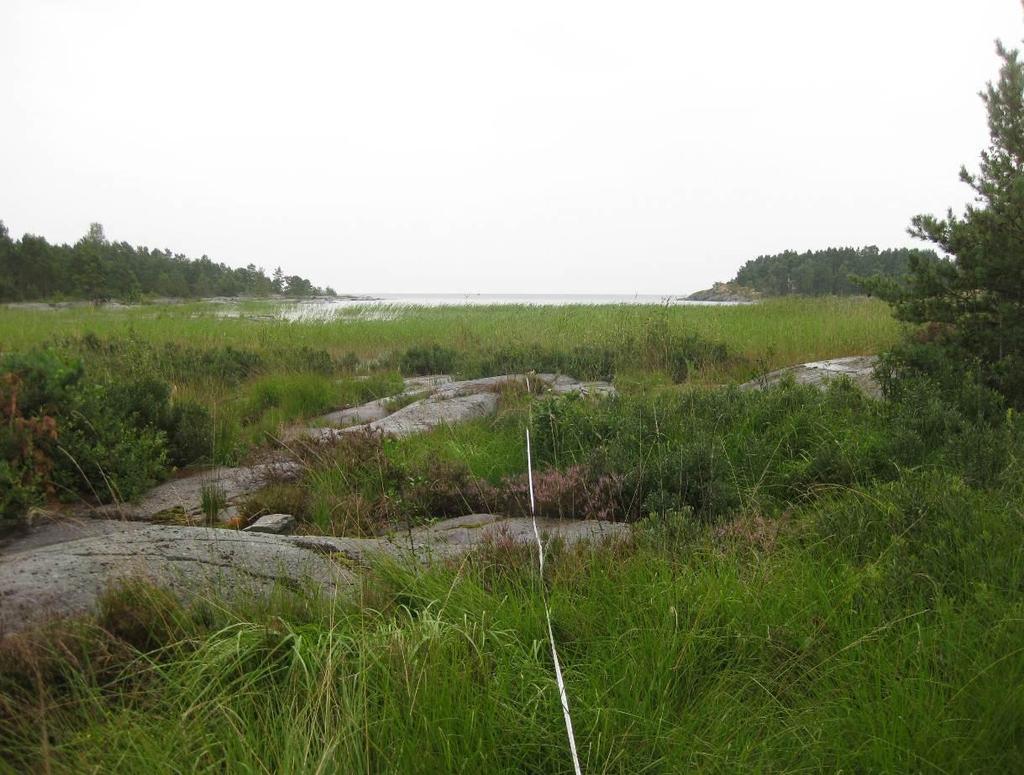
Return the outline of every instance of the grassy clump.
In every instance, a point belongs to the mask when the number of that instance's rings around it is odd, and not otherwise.
[[[962,407],[913,394],[886,403],[869,399],[850,383],[836,380],[825,390],[788,383],[769,391],[657,389],[612,400],[594,401],[568,396],[536,401],[530,414],[518,400],[505,400],[498,415],[398,441],[351,433],[332,446],[310,450],[299,486],[310,495],[298,516],[313,531],[375,533],[435,518],[478,512],[496,512],[515,516],[528,514],[523,430],[532,415],[537,513],[543,516],[624,520],[686,512],[701,522],[721,522],[740,512],[776,517],[798,505],[832,497],[835,493],[895,481],[908,469],[948,470],[974,487],[1011,486],[1018,480],[1024,447],[1021,419],[1012,412],[991,423],[977,421]]]
[[[872,401],[850,383],[836,380],[825,390],[788,383],[769,391],[715,390],[627,397],[616,402],[595,403],[565,397],[541,403],[534,412],[534,453],[538,466],[583,466],[594,475],[622,475],[629,502],[622,505],[624,519],[688,508],[703,520],[719,520],[738,510],[774,514],[840,489],[865,487],[899,478],[902,469],[921,466],[946,467],[982,486],[1013,480],[1024,451],[1024,428],[1020,417],[1010,412],[994,424],[979,422],[963,408],[942,400],[941,396],[912,394],[889,402]]]
[[[219,515],[227,507],[227,499],[222,488],[215,483],[210,483],[202,485],[201,492],[201,510],[208,523],[215,523]]]
[[[450,373],[454,370],[458,354],[454,350],[435,344],[427,346],[414,346],[402,354],[399,365],[402,373],[408,375],[425,375]]]
[[[799,511],[768,552],[737,531],[721,537],[706,529],[680,537],[655,522],[631,543],[573,551],[551,551],[546,579],[582,758],[588,771],[620,772],[692,770],[1017,771],[1024,763],[1020,721],[1024,707],[1020,612],[1021,552],[1005,545],[989,547],[1001,560],[979,563],[975,538],[954,534],[927,567],[931,578],[969,580],[971,595],[955,595],[958,585],[918,583],[923,566],[905,561],[923,549],[922,536],[876,525],[872,541],[852,552],[828,522],[829,509]],[[0,678],[5,695],[3,757],[15,767],[62,770],[192,770],[440,772],[470,767],[490,771],[565,772],[567,753],[534,564],[529,548],[497,545],[456,565],[415,572],[386,564],[377,569],[362,603],[304,597],[264,607],[201,604],[191,611],[136,586],[110,596],[102,607],[113,627],[90,631],[69,649],[66,634],[4,648]],[[983,500],[971,503],[971,526],[1002,536],[1015,520],[1000,503]],[[922,507],[937,526],[965,516],[957,497],[934,497]],[[888,504],[886,485],[862,499],[902,509],[900,495]],[[832,515],[842,520],[852,506],[844,503]]]

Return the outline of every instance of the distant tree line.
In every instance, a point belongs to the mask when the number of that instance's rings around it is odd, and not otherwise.
[[[912,255],[926,262],[937,262],[938,258],[933,251],[900,248],[881,250],[874,245],[860,248],[846,247],[804,252],[788,251],[773,255],[763,255],[746,262],[736,275],[734,283],[757,291],[766,296],[799,295],[846,295],[863,293],[863,288],[855,279],[879,275],[887,277],[902,277],[909,272]]]
[[[14,241],[0,220],[0,301],[25,301],[62,298],[92,300],[114,299],[131,300],[149,296],[192,298],[215,296],[263,295],[280,294],[296,297],[335,295],[334,289],[316,287],[309,280],[296,275],[286,276],[279,266],[270,276],[253,264],[235,269],[204,256],[194,259],[165,250],[134,247],[125,242],[108,241],[100,224],[92,223],[87,234],[73,245],[48,243],[45,238],[28,234]]]

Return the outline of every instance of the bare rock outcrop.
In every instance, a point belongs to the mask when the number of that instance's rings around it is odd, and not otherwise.
[[[11,632],[47,618],[91,611],[100,595],[119,580],[142,578],[164,586],[185,597],[201,595],[266,595],[277,585],[298,589],[309,583],[330,594],[354,582],[354,573],[323,555],[292,544],[277,536],[210,528],[163,525],[135,525],[129,528],[5,554],[0,560],[0,632]]]
[[[151,490],[138,501],[116,503],[79,511],[93,516],[123,519],[150,520],[162,517],[177,517],[184,520],[202,518],[202,504],[204,491],[219,501],[222,510],[227,510],[239,499],[263,486],[271,480],[281,480],[297,474],[300,467],[294,462],[283,458],[247,467],[219,467],[193,473],[187,476],[167,481]]]
[[[141,578],[167,587],[184,599],[210,596],[265,596],[279,586],[297,590],[310,587],[327,594],[342,594],[356,583],[359,568],[381,554],[401,560],[424,562],[457,556],[489,542],[534,542],[533,524],[529,519],[473,514],[377,538],[275,535],[204,527],[188,527],[99,520],[80,523],[77,532],[69,533],[66,527],[56,523],[9,544],[0,555],[0,635],[52,617],[90,612],[103,592],[119,581]],[[545,540],[556,538],[569,543],[625,536],[629,527],[623,524],[589,521],[538,519],[538,526]]]
[[[834,379],[841,377],[849,378],[868,395],[875,398],[881,398],[881,389],[874,375],[874,369],[877,363],[877,356],[851,356],[801,364],[773,371],[741,385],[740,389],[762,389],[776,384],[791,375],[797,384],[807,384],[821,387]]]
[[[258,518],[251,524],[244,528],[244,532],[253,532],[271,534],[289,534],[293,532],[297,524],[296,518],[290,514],[266,514]]]

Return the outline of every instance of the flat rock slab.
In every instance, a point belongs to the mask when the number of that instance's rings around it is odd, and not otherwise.
[[[392,412],[391,406],[404,399],[421,398],[431,400],[448,400],[479,394],[499,392],[504,389],[516,386],[525,388],[531,378],[523,374],[509,374],[470,380],[454,381],[447,375],[435,375],[405,379],[405,391],[395,396],[374,400],[358,406],[335,411],[317,418],[318,425],[333,428],[370,427],[391,435],[402,435],[404,431],[392,432],[390,423],[384,421],[403,409]],[[609,383],[601,381],[585,382],[560,374],[537,374],[532,377],[554,393],[604,396],[616,394],[615,388]],[[328,440],[337,436],[329,429],[325,431],[322,427],[294,430],[285,435],[288,439],[309,438],[316,440]],[[422,408],[401,416],[397,426],[404,429],[411,414],[432,411]],[[435,423],[423,426],[424,430],[435,427]],[[480,416],[470,411],[469,419]]]
[[[617,395],[617,391],[611,383],[604,381],[592,381],[584,382],[568,376],[559,374],[542,373],[535,375],[552,393],[559,395],[575,394],[585,396],[599,396],[603,397]]]
[[[268,514],[258,518],[250,525],[244,528],[244,532],[249,532],[273,534],[288,534],[294,532],[297,522],[294,516],[290,514]]]
[[[376,432],[394,438],[403,438],[428,431],[443,425],[451,425],[496,414],[498,406],[498,396],[494,393],[477,393],[446,398],[436,394],[408,405],[377,421],[341,429],[333,428],[310,428],[305,435],[312,441],[331,441],[346,433],[364,431]]]
[[[420,562],[460,555],[487,544],[506,542],[521,544],[536,542],[533,523],[529,518],[513,518],[486,513],[451,518],[379,538],[355,538],[324,536],[289,536],[286,540],[313,551],[342,555],[353,563],[367,563],[373,555],[385,554],[394,557],[414,558]],[[627,524],[592,520],[566,520],[537,518],[537,527],[545,544],[553,538],[571,546],[582,542],[624,538],[631,530]]]
[[[334,411],[317,418],[316,422],[320,425],[342,428],[359,425],[363,425],[383,419],[394,411],[393,406],[404,399],[428,397],[439,387],[452,383],[452,378],[447,375],[430,375],[404,379],[404,391],[396,395],[370,401],[357,406]],[[287,434],[288,438],[315,437],[320,435],[317,428],[297,430]]]
[[[404,388],[406,393],[425,391],[431,391],[439,387],[453,382],[452,376],[440,374],[441,375],[429,375],[407,378],[404,381]]]
[[[263,596],[280,586],[295,589],[313,587],[329,594],[344,592],[357,582],[356,571],[380,556],[419,562],[451,558],[492,542],[532,543],[535,539],[532,520],[475,513],[379,538],[274,535],[213,528],[157,525],[100,520],[76,533],[57,534],[39,528],[35,531],[51,541],[35,539],[31,533],[0,556],[0,636],[51,617],[73,615],[93,610],[102,593],[120,580],[142,578],[167,587],[184,599],[213,595]],[[626,524],[591,521],[537,519],[544,541],[556,538],[569,544],[624,537],[630,529]]]
[[[418,401],[405,407],[378,421],[373,422],[364,427],[369,430],[396,438],[402,438],[425,432],[442,425],[450,425],[496,414],[498,406],[498,395],[489,392],[447,397],[439,392],[432,397]]]
[[[495,392],[515,386],[526,387],[527,377],[521,374],[508,374],[469,380],[460,381],[443,384],[435,390],[434,396],[439,399],[445,399],[489,392]]]
[[[741,385],[740,389],[761,389],[777,384],[791,374],[796,384],[806,384],[822,387],[834,378],[845,377],[849,378],[868,395],[875,398],[881,398],[881,389],[874,376],[874,369],[877,363],[877,356],[852,356],[796,365],[771,372]]]
[[[297,463],[282,460],[248,467],[220,467],[165,482],[149,492],[137,502],[112,504],[88,510],[92,515],[113,518],[150,520],[161,516],[177,513],[187,517],[199,517],[201,512],[202,495],[205,488],[214,488],[219,491],[226,507],[230,507],[235,500],[258,489],[273,479],[286,478],[298,472]]]
[[[342,427],[367,423],[382,419],[391,413],[389,405],[393,398],[385,398],[368,402],[361,405],[340,410],[326,414],[318,418],[318,421],[326,425]]]
[[[160,584],[185,597],[209,593],[219,595],[267,595],[278,585],[298,589],[310,583],[329,593],[355,582],[353,573],[323,555],[289,543],[279,536],[209,528],[157,525],[144,525],[5,555],[0,560],[0,633],[11,632],[47,618],[85,612],[93,609],[99,596],[118,580],[141,578]]]
[[[66,543],[84,538],[99,537],[145,527],[145,523],[121,520],[90,518],[65,518],[55,517],[34,522],[27,531],[7,536],[0,544],[0,558],[21,552],[56,544]]]

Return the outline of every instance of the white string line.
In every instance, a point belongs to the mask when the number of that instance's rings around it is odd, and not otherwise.
[[[534,493],[532,473],[532,461],[529,426],[526,430],[526,444],[531,517],[538,551],[541,593],[546,620],[549,640],[565,725],[576,775],[582,775],[575,740],[568,698],[557,652],[548,603],[544,578],[544,548],[540,536],[536,519]]]

